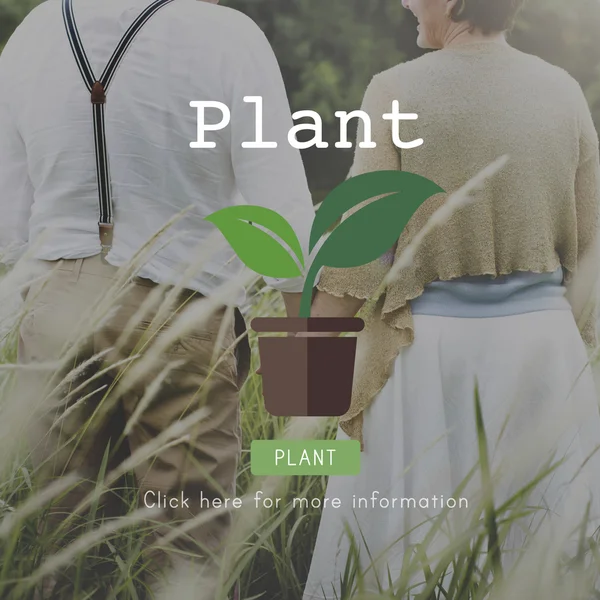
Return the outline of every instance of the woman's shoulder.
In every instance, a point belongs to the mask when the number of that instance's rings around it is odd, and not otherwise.
[[[383,87],[392,86],[401,81],[406,82],[407,78],[415,76],[419,76],[437,66],[440,58],[440,51],[433,51],[416,58],[399,63],[391,67],[376,74],[373,79],[373,84],[378,84]]]
[[[549,62],[536,55],[525,52],[512,47],[512,51],[517,61],[521,63],[523,67],[535,73],[539,76],[564,85],[571,91],[574,89],[581,89],[577,80],[565,69],[559,66]]]
[[[566,69],[545,60],[538,56],[515,50],[524,66],[525,74],[531,86],[537,85],[538,88],[545,91],[548,101],[552,101],[564,108],[569,107],[583,119],[591,121],[589,105],[581,85]]]
[[[496,63],[493,69],[483,61],[474,61],[464,62],[465,53],[441,50],[432,51],[414,59],[397,64],[375,75],[371,84],[377,88],[391,90],[410,87],[412,83],[426,84],[430,81],[446,82],[456,76],[465,76],[464,69],[468,63],[468,78],[476,77],[474,70],[480,67],[488,75],[493,74],[494,80],[502,79],[501,67],[505,66],[506,77],[516,78],[520,72],[520,80],[527,80],[531,86],[538,85],[547,86],[552,93],[570,98],[579,103],[583,94],[580,83],[564,69],[537,56],[509,46],[502,59],[504,63]]]

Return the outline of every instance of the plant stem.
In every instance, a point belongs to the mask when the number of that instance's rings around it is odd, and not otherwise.
[[[308,273],[306,279],[302,294],[299,317],[304,318],[309,318],[311,314],[313,291],[317,275],[321,267],[316,261],[313,261]]]

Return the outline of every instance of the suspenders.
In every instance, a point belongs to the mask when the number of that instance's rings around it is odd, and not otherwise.
[[[72,0],[63,0],[63,17],[70,45],[84,81],[91,95],[92,102],[99,203],[99,231],[103,257],[107,254],[112,246],[113,232],[113,211],[109,162],[107,154],[104,110],[108,89],[121,62],[136,36],[145,24],[162,8],[175,0],[155,0],[145,9],[128,29],[118,45],[99,79],[95,77],[82,43],[75,20],[73,11]]]

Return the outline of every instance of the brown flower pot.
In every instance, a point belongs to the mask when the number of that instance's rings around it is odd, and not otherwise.
[[[274,416],[307,416],[340,417],[349,411],[351,401],[357,341],[356,337],[297,337],[292,335],[287,337],[260,336],[259,347],[265,404],[268,412]],[[277,333],[322,332],[337,333],[362,331],[365,322],[359,318],[256,318],[251,323],[252,329],[259,333]]]

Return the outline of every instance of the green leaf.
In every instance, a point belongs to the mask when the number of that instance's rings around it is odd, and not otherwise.
[[[488,533],[488,552],[491,558],[491,563],[494,574],[498,579],[502,578],[503,572],[501,550],[499,542],[498,527],[498,514],[494,505],[494,484],[492,480],[488,448],[488,441],[484,422],[479,389],[479,385],[476,378],[474,395],[475,413],[479,453],[479,461],[482,477],[482,481],[484,492],[485,520],[485,526]]]
[[[337,187],[326,197],[316,215],[311,231],[309,248],[311,252],[323,235],[347,212],[359,204],[377,196],[401,191],[405,196],[412,198],[426,198],[444,191],[434,183],[423,177],[412,173],[394,170],[368,173],[348,179]],[[398,238],[404,226],[397,228]]]
[[[248,205],[240,205],[223,209],[209,216],[206,220],[210,221],[219,226],[215,220],[215,217],[221,223],[233,220],[239,220],[251,223],[255,223],[272,232],[285,242],[294,253],[303,268],[305,264],[302,248],[295,232],[286,219],[273,210],[264,207]]]
[[[229,243],[241,261],[250,269],[263,276],[277,278],[293,278],[301,276],[302,272],[292,257],[284,247],[270,235],[261,229],[251,224],[256,223],[280,237],[292,250],[302,265],[305,265],[300,244],[296,235],[289,223],[282,217],[272,210],[262,207],[245,205],[225,208],[210,215],[206,220],[216,225]]]
[[[325,200],[317,214],[311,234],[311,249],[316,244],[324,232],[346,211],[371,198],[385,194],[389,194],[361,208],[342,221],[326,240],[314,259],[307,275],[301,301],[300,314],[304,318],[311,314],[312,288],[321,267],[346,268],[358,267],[373,261],[385,254],[398,240],[409,221],[420,206],[433,195],[445,192],[442,188],[426,178],[408,172],[392,171],[379,171],[351,178],[339,186]]]
[[[418,193],[414,192],[408,197],[401,193],[392,194],[365,206],[342,222],[327,239],[315,259],[316,264],[337,268],[349,268],[361,266],[378,259],[393,246],[416,211],[430,196],[431,187],[427,187]]]

